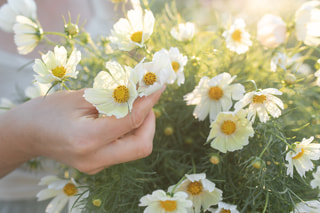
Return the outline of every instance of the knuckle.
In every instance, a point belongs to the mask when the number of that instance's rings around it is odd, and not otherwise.
[[[139,155],[140,158],[143,158],[149,156],[152,152],[153,148],[153,144],[151,140],[151,142],[149,141],[148,141],[144,143],[143,144],[140,148]]]
[[[140,127],[143,122],[144,118],[144,114],[139,110],[135,110],[137,111],[133,111],[130,117],[130,119],[131,125],[134,129]]]

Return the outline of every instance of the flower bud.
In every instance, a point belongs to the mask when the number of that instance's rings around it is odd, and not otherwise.
[[[92,204],[97,207],[100,207],[102,203],[101,199],[94,199],[93,201],[92,199]]]
[[[285,75],[285,79],[284,79],[286,84],[290,85],[294,84],[296,80],[296,76],[290,73],[289,73]]]
[[[69,37],[73,37],[77,35],[79,32],[79,30],[78,25],[70,23],[66,24],[65,24],[64,28],[65,32]]]
[[[161,116],[162,114],[160,109],[156,108],[153,108],[153,112],[154,112],[156,118],[162,117]]]
[[[215,154],[212,154],[210,158],[210,162],[214,165],[218,165],[220,163],[220,159],[219,155]]]
[[[193,139],[190,137],[186,137],[184,141],[186,143],[184,144],[191,145],[193,143]]]
[[[167,126],[164,130],[164,134],[167,136],[169,136],[173,134],[174,132],[174,130],[172,126]]]

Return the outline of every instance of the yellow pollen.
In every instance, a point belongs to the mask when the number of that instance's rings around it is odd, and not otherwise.
[[[242,34],[241,30],[237,29],[231,34],[233,35],[231,35],[233,40],[236,42],[240,42],[242,38]]]
[[[257,95],[253,96],[252,102],[255,103],[261,104],[265,102],[263,101],[266,101],[266,96],[264,95]]]
[[[198,182],[200,181],[195,181],[193,182],[192,182],[188,185],[187,190],[187,192],[191,193],[193,195],[198,195],[203,191],[203,187],[202,183]]]
[[[224,134],[229,135],[233,134],[236,130],[236,125],[233,121],[227,120],[226,121],[225,120],[221,126],[221,130]]]
[[[112,96],[117,103],[124,103],[128,101],[129,97],[129,90],[126,86],[122,85],[119,85],[115,90],[114,88],[113,95],[114,96]]]
[[[64,76],[66,72],[66,71],[65,67],[61,66],[57,66],[56,68],[52,69],[52,74],[57,77],[60,78]]]
[[[210,98],[210,99],[218,101],[223,95],[224,94],[222,89],[220,87],[214,86],[212,88],[211,86],[208,93]]]
[[[177,62],[175,61],[174,60],[171,64],[174,71],[177,72],[179,70],[180,66],[181,65]]]
[[[227,210],[223,208],[224,209],[220,209],[222,210],[218,213],[231,213],[231,211],[229,210]]]
[[[156,81],[157,80],[157,76],[152,72],[149,72],[144,75],[143,79],[145,83],[145,84],[149,86],[149,85],[153,85]]]
[[[141,43],[142,39],[142,33],[143,35],[142,31],[137,31],[139,32],[136,32],[131,35],[131,39],[132,41],[137,43]]]
[[[302,147],[301,150],[298,154],[291,158],[294,159],[298,159],[302,157],[304,153],[304,149]]]
[[[63,188],[63,192],[68,196],[72,196],[76,194],[77,193],[77,189],[75,185],[72,183],[67,183]]]
[[[163,209],[166,211],[170,212],[176,210],[177,206],[177,205],[176,201],[172,200],[166,200],[164,201],[160,201],[161,207]]]

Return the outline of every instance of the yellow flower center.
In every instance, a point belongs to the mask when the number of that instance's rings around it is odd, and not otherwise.
[[[220,87],[214,86],[212,88],[211,86],[208,93],[210,98],[210,99],[218,101],[223,95],[224,94],[223,91]]]
[[[156,74],[152,72],[149,72],[145,74],[143,78],[144,81],[146,85],[152,85],[156,82],[157,78]]]
[[[61,66],[57,66],[56,68],[52,69],[52,74],[57,77],[60,78],[61,78],[65,75],[66,71],[65,67]]]
[[[163,209],[166,211],[170,211],[169,212],[176,210],[177,206],[177,205],[176,201],[172,200],[166,200],[164,201],[160,201],[161,207]]]
[[[232,39],[236,42],[240,42],[242,38],[242,34],[241,30],[237,29],[232,33]]]
[[[72,183],[67,183],[63,188],[63,192],[68,196],[72,196],[76,194],[77,193],[77,189],[75,185]]]
[[[187,188],[187,192],[191,193],[193,195],[198,195],[203,191],[203,187],[202,183],[198,181],[193,181],[195,182],[192,182],[189,184]]]
[[[255,103],[261,104],[265,102],[263,101],[266,101],[266,96],[264,95],[257,95],[253,96],[252,102]]]
[[[227,210],[223,208],[224,209],[220,209],[222,210],[218,213],[231,213],[231,211],[229,210]]]
[[[173,69],[176,73],[179,69],[180,67],[180,64],[177,62],[175,61],[171,63]]]
[[[142,33],[143,35],[142,31],[137,31],[139,32],[136,32],[131,35],[131,39],[132,41],[137,43],[141,43],[142,39]]]
[[[302,157],[304,153],[304,149],[302,147],[301,150],[298,154],[291,158],[294,159],[298,159]]]
[[[225,120],[221,126],[221,130],[224,134],[229,135],[233,134],[236,130],[236,125],[233,121],[227,120],[226,121]]]
[[[114,96],[112,96],[117,103],[124,103],[128,101],[129,97],[129,90],[126,86],[122,85],[119,85],[115,90],[114,88],[113,95]]]

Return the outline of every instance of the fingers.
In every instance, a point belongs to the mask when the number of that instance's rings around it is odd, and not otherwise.
[[[123,137],[101,148],[91,157],[81,162],[88,162],[81,165],[84,168],[78,168],[80,171],[92,174],[96,173],[101,170],[112,165],[130,161],[142,158],[148,156],[152,151],[153,143],[153,139],[155,131],[155,116],[152,110],[150,110],[143,123],[133,133]],[[94,162],[95,167],[92,169],[92,162]]]

